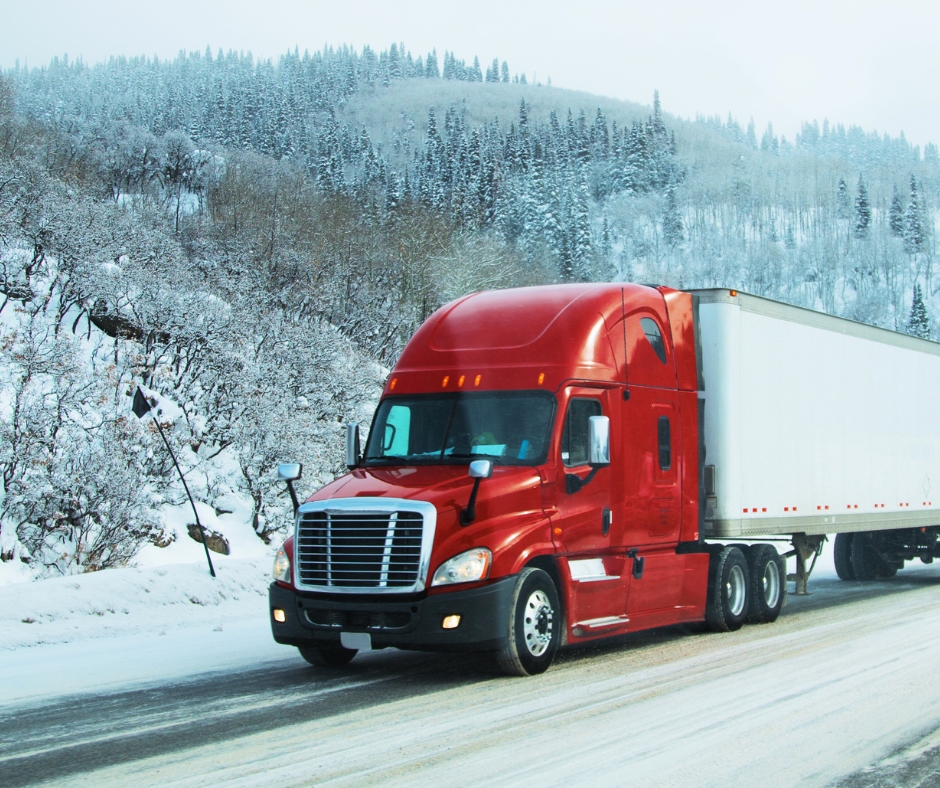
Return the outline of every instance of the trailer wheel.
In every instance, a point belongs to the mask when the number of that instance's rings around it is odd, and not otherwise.
[[[748,614],[748,567],[747,562],[741,550],[733,546],[727,546],[712,552],[709,569],[709,583],[705,611],[706,621],[712,630],[718,632],[736,631],[744,624]]]
[[[835,536],[834,551],[834,562],[836,571],[839,578],[844,581],[852,581],[857,579],[852,561],[852,550],[853,534],[849,533],[840,533]]]
[[[851,541],[851,562],[855,577],[858,581],[870,581],[876,579],[885,564],[873,547],[870,533],[864,532],[855,534]]]
[[[356,649],[349,649],[337,644],[322,644],[310,646],[299,646],[298,649],[302,657],[310,664],[319,667],[342,667],[348,664],[358,653]]]
[[[759,544],[751,547],[747,554],[750,585],[748,591],[749,600],[748,609],[748,622],[753,623],[771,623],[776,620],[782,609],[786,595],[786,571],[784,562],[774,546],[769,544]]]
[[[535,568],[527,568],[520,573],[515,584],[508,619],[505,645],[497,652],[497,661],[501,669],[507,674],[520,676],[535,675],[547,670],[554,658],[560,638],[561,619],[558,595],[551,578],[545,571]]]

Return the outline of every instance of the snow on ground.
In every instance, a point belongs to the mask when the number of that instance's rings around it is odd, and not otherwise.
[[[234,558],[211,553],[218,577],[210,577],[202,546],[185,535],[185,510],[175,512],[183,535],[167,548],[148,547],[139,555],[139,566],[0,586],[0,698],[9,703],[181,679],[207,672],[255,667],[269,661],[297,661],[296,650],[273,643],[268,619],[267,594],[274,547],[264,546],[246,525],[243,543],[230,523],[223,529],[239,547],[235,554],[255,553],[251,558]],[[810,580],[835,576],[830,545],[826,546]],[[200,520],[213,529],[228,515],[217,516],[210,507],[200,505]]]
[[[24,701],[178,679],[207,672],[257,665],[262,662],[297,657],[296,651],[273,643],[266,604],[271,562],[270,553],[250,559],[231,559],[213,554],[217,577],[210,577],[201,546],[195,542],[197,562],[107,570],[95,573],[4,585],[0,591],[0,702]]]

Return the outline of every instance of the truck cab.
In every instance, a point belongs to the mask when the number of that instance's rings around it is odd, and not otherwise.
[[[294,535],[283,546],[270,593],[273,635],[278,642],[299,647],[304,657],[318,665],[344,665],[358,650],[384,648],[493,652],[506,672],[526,675],[546,670],[559,646],[658,626],[706,619],[710,555],[703,538],[701,365],[692,294],[640,285],[583,284],[524,288],[471,294],[441,308],[419,328],[388,377],[361,455],[351,434],[348,473],[314,493],[297,510]]]

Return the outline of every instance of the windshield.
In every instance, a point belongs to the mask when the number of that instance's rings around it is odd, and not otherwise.
[[[535,465],[544,461],[547,452],[555,406],[554,396],[545,392],[493,392],[473,394],[450,394],[387,398],[380,403],[367,444],[364,460],[368,464],[466,463],[473,459],[490,458],[508,465]]]

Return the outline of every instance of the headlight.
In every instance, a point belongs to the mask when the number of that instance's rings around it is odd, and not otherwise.
[[[431,585],[435,586],[476,581],[487,578],[492,560],[492,552],[486,548],[476,548],[460,554],[444,562],[435,572]]]
[[[291,579],[291,568],[290,561],[285,550],[282,547],[278,549],[274,562],[273,569],[273,576],[275,580],[286,583],[290,583]]]

